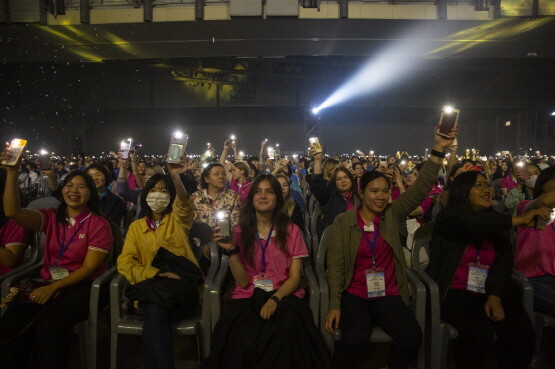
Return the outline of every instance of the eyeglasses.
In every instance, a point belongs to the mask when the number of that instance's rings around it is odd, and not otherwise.
[[[479,190],[483,191],[492,189],[492,186],[487,182],[478,182],[474,184],[473,187]]]

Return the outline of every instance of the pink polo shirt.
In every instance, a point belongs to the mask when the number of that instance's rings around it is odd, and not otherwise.
[[[28,232],[23,228],[10,219],[9,219],[0,230],[0,247],[4,248],[8,246],[16,245],[20,245],[20,247],[25,247],[28,242]],[[22,257],[17,263],[10,267],[0,264],[0,276],[16,268],[21,265],[23,257],[23,252]]]
[[[357,211],[357,222],[358,226],[364,233],[361,238],[358,248],[353,277],[349,286],[346,290],[349,293],[368,300],[368,291],[366,281],[366,270],[372,270],[372,252],[366,238],[372,242],[375,236],[375,233],[379,228],[380,220],[380,215],[376,216],[373,221],[374,227],[375,231],[371,232],[364,231],[364,222],[360,214],[360,207]],[[386,296],[400,295],[395,274],[395,264],[393,254],[390,245],[385,241],[380,233],[377,238],[374,254],[376,261],[376,270],[384,272],[386,292]],[[378,299],[381,297],[374,297],[370,299]]]
[[[472,263],[477,263],[477,257],[479,252],[480,260],[480,264],[490,266],[492,265],[495,259],[495,252],[493,243],[484,240],[481,244],[479,251],[474,244],[468,244],[456,272],[450,287],[452,289],[459,289],[466,290],[468,282],[469,264]]]
[[[66,219],[69,223],[65,224],[59,223],[56,218],[56,208],[39,209],[42,216],[42,222],[41,231],[45,232],[44,264],[40,272],[41,279],[52,279],[49,268],[55,264],[61,247],[61,242],[70,244],[57,263],[59,267],[67,268],[70,273],[82,267],[84,260],[89,249],[103,252],[107,254],[111,249],[113,242],[113,237],[111,231],[111,227],[107,219],[101,216],[95,215],[88,210],[81,213],[74,218]],[[105,271],[107,268],[102,266],[88,278],[93,280]],[[74,234],[73,241],[68,243]]]
[[[293,259],[307,257],[308,253],[303,234],[295,224],[289,223],[287,230],[286,248],[290,256],[286,256],[275,244],[275,231],[273,231],[269,244],[265,252],[265,259],[266,263],[265,276],[272,280],[274,290],[279,289],[288,278],[291,265]],[[244,249],[241,238],[241,229],[237,226],[234,230],[234,244],[240,248],[239,258],[245,267],[249,278],[249,284],[243,289],[238,283],[231,295],[232,299],[250,298],[254,292],[253,278],[261,273],[261,262],[262,252],[258,240],[255,241],[253,259],[254,265],[251,265],[245,260]],[[303,289],[299,288],[293,293],[296,297],[303,298],[305,293]],[[264,245],[268,234],[264,235],[259,235]]]
[[[555,276],[555,223],[552,223],[543,230],[537,230],[534,228],[518,227],[516,241],[515,268],[527,277],[534,277],[546,275],[550,275]],[[527,205],[532,200],[523,200],[517,205],[516,214],[521,215],[523,214]]]
[[[248,195],[249,192],[251,187],[252,181],[248,181],[241,184],[238,183],[236,179],[232,178],[230,182],[230,189],[235,192],[240,196],[241,204],[243,205],[246,203]]]

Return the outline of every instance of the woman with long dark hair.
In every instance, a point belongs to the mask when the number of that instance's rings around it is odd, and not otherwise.
[[[438,214],[431,243],[430,263],[427,272],[437,281],[440,295],[442,319],[451,324],[458,330],[459,335],[455,342],[455,360],[458,368],[483,368],[492,349],[494,332],[498,336],[497,353],[499,368],[527,368],[533,356],[535,338],[532,324],[523,307],[513,293],[511,278],[514,262],[514,253],[506,231],[515,226],[528,226],[536,216],[547,217],[550,211],[545,208],[532,210],[520,216],[511,216],[498,213],[492,207],[493,191],[485,175],[477,171],[468,171],[457,176],[451,186],[446,208]]]
[[[112,246],[113,238],[109,221],[101,215],[99,196],[94,183],[87,173],[78,170],[67,174],[61,185],[61,203],[57,208],[34,210],[21,208],[17,187],[17,175],[19,163],[14,166],[3,166],[7,173],[6,185],[4,191],[4,211],[7,216],[25,229],[45,232],[45,244],[43,264],[39,274],[41,279],[51,281],[31,291],[27,300],[16,298],[10,305],[0,321],[0,354],[3,368],[67,368],[68,352],[72,328],[78,323],[88,318],[90,292],[93,280],[106,270],[104,262]],[[10,159],[9,149],[5,148],[0,155],[0,162]],[[30,320],[36,316],[35,322]]]
[[[283,200],[280,182],[272,175],[259,175],[253,182],[247,201],[241,212],[239,226],[235,229],[232,241],[223,242],[220,235],[216,234],[218,244],[228,256],[231,273],[236,283],[231,293],[231,300],[225,303],[222,315],[215,328],[212,352],[206,363],[207,368],[239,368],[243,369],[256,368],[330,368],[330,361],[322,339],[315,327],[309,307],[302,299],[305,291],[299,287],[302,270],[302,258],[309,256],[301,230],[289,221],[289,217],[282,211]]]

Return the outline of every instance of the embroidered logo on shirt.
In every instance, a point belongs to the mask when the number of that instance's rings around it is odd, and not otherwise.
[[[84,239],[85,238],[85,234],[79,234],[79,239]]]

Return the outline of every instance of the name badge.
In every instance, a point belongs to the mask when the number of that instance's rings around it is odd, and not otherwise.
[[[469,266],[468,281],[467,286],[467,290],[479,293],[485,293],[485,283],[488,275],[489,267],[485,265],[474,263],[470,263]]]
[[[379,271],[367,270],[366,273],[366,279],[368,295],[368,298],[382,297],[386,295],[385,286],[385,276],[383,271]]]
[[[273,281],[267,276],[257,276],[255,277],[254,278],[254,284],[255,288],[259,288],[267,292],[270,292],[274,290],[273,285]]]
[[[69,276],[69,272],[66,268],[60,267],[50,267],[50,271],[52,279],[57,281],[66,277]]]

